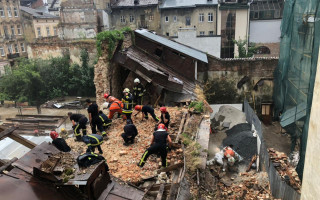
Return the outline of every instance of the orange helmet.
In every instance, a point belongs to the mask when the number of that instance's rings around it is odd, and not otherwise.
[[[165,125],[161,123],[161,124],[158,125],[158,130],[161,129],[166,129]]]
[[[160,107],[160,111],[163,113],[167,112],[166,107]]]
[[[224,156],[227,158],[234,157],[235,156],[235,152],[230,148],[226,148],[225,153],[224,151]]]
[[[136,105],[135,108],[135,110],[140,111],[142,110],[142,106],[140,105]]]
[[[108,98],[110,95],[107,93],[105,93],[104,96],[104,98]]]
[[[50,134],[50,136],[53,140],[59,137],[59,134],[55,131],[51,131]]]

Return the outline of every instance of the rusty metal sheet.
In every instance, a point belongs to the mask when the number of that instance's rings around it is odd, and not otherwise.
[[[0,185],[1,185],[0,189],[1,199],[9,199],[13,200],[17,199],[30,200],[72,200],[82,199],[78,197],[80,196],[72,190],[66,188],[60,191],[55,186],[50,183],[46,182],[42,182],[37,179],[32,180],[28,182],[18,179],[13,178],[5,175],[0,175]]]
[[[47,143],[48,142],[44,142],[34,148],[24,155],[24,156],[14,163],[12,165],[28,173],[33,174],[33,167],[39,168],[43,161],[44,162],[45,161],[52,155],[60,152],[57,148],[52,145]]]

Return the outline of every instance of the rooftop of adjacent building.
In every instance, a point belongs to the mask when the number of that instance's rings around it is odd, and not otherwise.
[[[21,5],[20,9],[25,12],[33,16],[33,18],[40,19],[53,19],[60,18],[54,15],[52,15],[43,11],[37,10],[30,8],[22,6]]]
[[[123,7],[140,7],[153,6],[157,6],[159,2],[158,0],[115,0],[111,1],[111,6],[112,8]]]
[[[218,0],[164,0],[162,4],[160,5],[160,9],[180,8],[187,8],[201,6],[205,6],[218,5]]]

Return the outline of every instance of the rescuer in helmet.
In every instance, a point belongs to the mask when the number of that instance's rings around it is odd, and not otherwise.
[[[133,93],[133,97],[135,105],[143,105],[143,97],[146,91],[144,87],[140,82],[139,78],[136,78],[134,81]]]

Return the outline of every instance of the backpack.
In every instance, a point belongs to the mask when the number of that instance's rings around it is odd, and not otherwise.
[[[91,153],[86,153],[81,155],[77,157],[77,162],[80,168],[81,167],[88,167],[95,164],[100,162],[101,161],[106,159],[102,156],[97,154]]]

